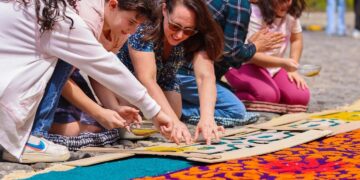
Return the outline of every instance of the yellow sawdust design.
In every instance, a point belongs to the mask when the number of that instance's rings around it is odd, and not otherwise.
[[[338,112],[340,113],[326,114],[328,115],[313,116],[310,118],[314,119],[337,119],[347,121],[360,121],[360,112]]]

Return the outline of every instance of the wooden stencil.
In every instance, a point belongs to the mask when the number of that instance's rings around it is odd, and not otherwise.
[[[310,129],[323,130],[329,130],[333,132],[329,135],[334,135],[338,134],[352,131],[360,128],[360,111],[349,111],[346,109],[342,109],[344,110],[338,109],[340,110],[330,110],[318,113],[308,114],[304,114],[294,115],[295,118],[293,120],[290,115],[286,118],[282,118],[281,121],[277,119],[272,120],[266,123],[257,125],[251,125],[247,127],[249,128],[259,129],[278,130],[299,131],[312,130]]]
[[[82,149],[82,151],[91,152],[100,152],[123,153],[143,154],[154,155],[183,157],[189,160],[207,163],[216,163],[258,155],[269,153],[301,144],[323,137],[331,133],[331,131],[323,130],[313,130],[298,132],[275,130],[258,130],[258,131],[246,134],[236,138],[229,137],[225,138],[222,138],[220,142],[209,145],[199,144],[175,146],[176,145],[163,144],[131,150],[124,150],[113,148],[88,148]]]

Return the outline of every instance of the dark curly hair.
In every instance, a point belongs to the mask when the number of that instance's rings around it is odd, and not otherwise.
[[[22,3],[26,6],[31,2],[34,1],[35,5],[37,21],[40,26],[40,32],[43,32],[49,30],[53,30],[54,25],[57,21],[67,19],[71,21],[70,28],[74,27],[73,26],[74,22],[72,18],[66,15],[66,9],[68,5],[69,5],[75,9],[76,9],[76,5],[78,0],[15,0]],[[11,0],[6,0],[9,1]]]
[[[26,6],[33,1],[35,2],[35,7],[36,11],[37,21],[40,26],[40,31],[41,33],[48,30],[53,30],[54,25],[57,21],[62,20],[68,19],[71,23],[70,25],[70,29],[73,28],[74,22],[72,18],[66,15],[66,8],[70,5],[76,11],[76,5],[79,0],[15,0],[21,2]],[[139,17],[145,17],[152,21],[156,21],[157,17],[153,10],[155,6],[154,0],[119,0],[118,8],[122,10],[135,11],[137,12]],[[9,1],[11,0],[6,0]]]
[[[257,3],[261,11],[265,23],[269,25],[272,24],[277,16],[275,10],[282,4],[287,3],[288,0],[258,0],[258,2]],[[291,5],[290,6],[288,13],[289,14],[295,18],[299,18],[302,14],[306,7],[306,4],[305,0],[293,0]]]
[[[198,32],[183,42],[185,48],[186,58],[189,62],[193,59],[194,53],[204,50],[208,53],[207,54],[211,60],[219,60],[223,53],[224,43],[224,36],[221,27],[217,24],[212,15],[208,9],[206,4],[204,0],[164,0],[159,3],[166,3],[166,7],[169,13],[171,14],[176,6],[180,4],[186,7],[194,12],[196,16],[196,28]],[[156,48],[159,43],[161,43],[164,36],[164,31],[163,26],[164,18],[162,14],[162,8],[161,4],[159,4],[157,12],[158,19],[151,30],[147,31],[143,39],[146,41],[151,41],[155,42]]]

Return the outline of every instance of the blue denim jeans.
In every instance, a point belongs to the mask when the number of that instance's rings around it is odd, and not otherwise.
[[[223,86],[217,82],[216,84],[217,96],[214,117],[217,124],[222,125],[226,127],[238,126],[248,124],[257,121],[258,117],[256,113],[247,113],[244,104],[228,89]],[[198,90],[196,80],[194,75],[192,71],[184,69],[180,69],[177,74],[177,77],[180,83],[180,89],[182,97],[182,120],[188,123],[196,125],[199,121],[200,117],[200,104]]]
[[[346,8],[346,4],[345,0],[327,0],[327,22],[326,33],[329,35],[333,35],[337,34],[338,35],[346,35],[346,27],[345,18]]]
[[[48,136],[48,132],[54,120],[54,116],[59,100],[61,96],[62,90],[65,84],[72,72],[73,66],[65,62],[66,61],[59,60],[56,65],[55,69],[51,78],[48,83],[43,97],[37,110],[34,123],[31,134],[35,136],[45,137]]]

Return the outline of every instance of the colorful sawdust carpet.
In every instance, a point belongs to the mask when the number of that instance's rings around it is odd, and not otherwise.
[[[196,166],[159,176],[140,178],[137,180],[142,180],[153,179],[157,180],[170,179],[231,179],[360,179],[360,130],[337,135],[332,137],[326,138],[305,144],[283,150],[270,154],[238,160],[229,161],[224,163],[202,166]]]

